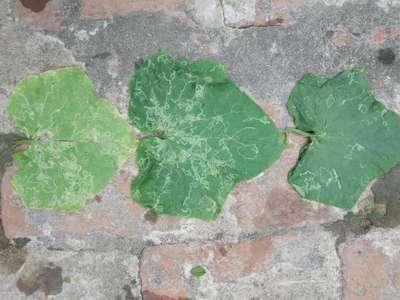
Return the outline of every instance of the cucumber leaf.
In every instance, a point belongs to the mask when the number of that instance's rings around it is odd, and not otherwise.
[[[400,117],[394,112],[389,110],[381,103],[376,100],[365,76],[363,71],[359,69],[345,71],[330,79],[322,76],[308,75],[298,82],[289,97],[288,106],[289,113],[293,116],[297,132],[310,136],[311,142],[302,149],[298,164],[289,174],[289,181],[303,198],[346,209],[351,209],[358,200],[361,194],[372,180],[382,175],[400,162]]]
[[[12,182],[24,205],[29,208],[45,208],[57,211],[77,211],[84,205],[86,200],[92,197],[102,189],[134,149],[135,142],[132,134],[132,130],[127,121],[123,119],[111,103],[96,96],[95,90],[90,80],[79,67],[69,67],[42,73],[38,75],[28,76],[16,86],[10,98],[8,110],[15,125],[26,137],[25,143],[29,145],[28,149],[15,155],[14,159],[21,168],[16,175],[12,178]]]
[[[133,199],[145,207],[153,209],[156,213],[198,218],[207,220],[216,218],[222,207],[227,196],[238,182],[249,179],[261,173],[279,157],[285,145],[283,137],[269,118],[246,94],[242,92],[228,76],[223,64],[211,61],[196,61],[191,64],[185,59],[173,60],[166,52],[161,52],[147,60],[135,74],[130,83],[131,100],[128,114],[136,127],[143,132],[162,132],[157,136],[148,137],[138,144],[137,159],[139,174],[132,186]]]

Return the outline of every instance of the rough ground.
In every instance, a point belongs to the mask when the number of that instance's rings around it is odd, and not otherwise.
[[[286,174],[295,165],[303,138],[290,137],[291,145],[277,163],[256,179],[240,184],[231,194],[220,217],[212,223],[154,215],[131,201],[129,187],[137,172],[133,157],[101,193],[88,203],[81,213],[66,214],[24,209],[8,181],[16,169],[10,163],[8,143],[16,134],[6,112],[7,100],[14,85],[26,75],[61,66],[80,65],[85,68],[100,94],[112,101],[125,117],[127,108],[127,83],[140,61],[162,48],[176,57],[217,59],[224,62],[233,78],[274,120],[281,129],[291,124],[285,105],[288,95],[297,80],[309,72],[333,75],[345,68],[360,66],[364,68],[378,98],[400,114],[400,1],[394,0],[150,0],[0,0],[0,172],[6,171],[1,184],[1,219],[5,236],[0,236],[0,299],[164,299],[332,299],[389,300],[400,299],[400,168],[396,168],[372,186],[354,214],[304,201],[287,185]],[[202,278],[192,277],[190,269],[201,264],[207,271]],[[376,209],[371,213],[365,212],[371,206]]]

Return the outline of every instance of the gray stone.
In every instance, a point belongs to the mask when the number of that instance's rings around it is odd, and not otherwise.
[[[42,299],[46,295],[53,299],[139,299],[140,295],[138,272],[138,258],[128,253],[116,250],[104,252],[88,251],[81,252],[67,251],[51,251],[35,246],[28,246],[28,252],[20,269],[13,273],[0,275],[1,279],[0,290],[0,298],[9,300],[26,299]]]

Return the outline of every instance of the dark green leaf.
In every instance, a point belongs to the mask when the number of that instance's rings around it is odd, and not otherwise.
[[[374,179],[382,175],[396,165],[400,160],[400,117],[395,113],[385,108],[383,104],[376,100],[370,88],[363,71],[358,69],[354,69],[342,73],[331,79],[314,75],[307,75],[297,83],[289,98],[288,108],[295,121],[296,129],[311,135],[311,142],[302,149],[297,167],[289,175],[289,181],[304,198],[347,209],[351,209],[367,186]]]
[[[228,194],[238,182],[257,176],[278,158],[284,147],[283,138],[273,123],[259,107],[229,79],[222,64],[210,61],[197,61],[191,64],[184,59],[175,60],[162,51],[146,61],[134,76],[130,84],[130,91],[132,99],[129,110],[130,118],[141,131],[162,131],[162,137],[149,137],[139,144],[137,152],[137,160],[139,168],[139,175],[132,186],[133,198],[143,206],[154,209],[158,214],[167,214],[204,219],[214,219],[219,213]]]

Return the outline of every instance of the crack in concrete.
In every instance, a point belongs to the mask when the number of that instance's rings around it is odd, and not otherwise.
[[[218,0],[220,11],[221,9],[222,22],[223,20],[222,24],[226,27],[230,27],[226,25],[225,18],[224,5],[223,1],[225,0]]]
[[[141,251],[137,257],[139,262],[138,263],[138,281],[139,279],[138,286],[141,299],[145,299],[143,295],[142,284],[142,277],[141,279],[142,270],[143,260],[144,252],[148,247],[144,247]]]
[[[340,299],[342,299],[344,295],[344,287],[345,281],[343,271],[343,263],[342,258],[340,254],[340,245],[346,242],[346,240],[348,237],[348,233],[346,233],[345,223],[344,223],[342,219],[338,221],[322,224],[322,225],[325,229],[326,230],[330,232],[334,235],[336,236],[335,247],[336,256],[338,257],[340,265],[339,271],[340,281],[340,285],[338,288],[340,295]]]

